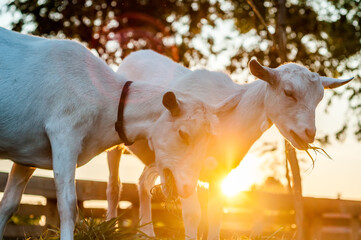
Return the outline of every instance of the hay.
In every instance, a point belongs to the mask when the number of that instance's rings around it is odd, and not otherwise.
[[[307,149],[305,151],[310,158],[312,162],[312,171],[314,168],[315,162],[317,159],[317,154],[319,153],[323,155],[332,160],[332,159],[328,153],[323,149],[320,147],[315,146],[310,144],[308,144]],[[314,159],[309,151],[309,150],[313,150],[316,156],[315,159]]]
[[[181,213],[179,205],[180,201],[178,194],[175,194],[174,191],[170,191],[167,195],[164,195],[162,190],[165,186],[167,184],[157,184],[151,189],[151,193],[152,199],[154,199],[162,202],[161,206],[169,212],[169,213],[178,218],[181,218]]]

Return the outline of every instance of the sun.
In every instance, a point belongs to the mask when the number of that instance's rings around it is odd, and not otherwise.
[[[257,181],[257,166],[258,160],[256,156],[252,155],[247,155],[242,161],[237,168],[232,170],[224,180],[222,181],[221,186],[222,192],[225,196],[229,197],[233,197],[242,191],[248,191]]]
[[[254,183],[255,182],[251,180],[251,176],[249,174],[242,170],[243,169],[239,167],[231,171],[228,175],[222,182],[221,186],[222,192],[225,196],[229,197],[233,197],[235,196],[242,191],[248,191]]]
[[[248,154],[241,162],[238,167],[234,169],[225,177],[221,183],[221,190],[223,195],[230,198],[235,196],[243,191],[249,191],[254,184],[259,182],[263,175],[259,173],[259,165],[260,163],[259,158],[252,154]],[[198,186],[208,189],[210,185],[206,182],[198,181]],[[160,177],[158,176],[154,184],[161,184]]]

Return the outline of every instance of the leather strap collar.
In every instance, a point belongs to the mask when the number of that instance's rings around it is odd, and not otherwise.
[[[118,133],[119,137],[124,144],[128,146],[133,144],[133,142],[130,142],[126,136],[124,131],[123,120],[123,115],[124,111],[125,103],[126,98],[129,91],[129,88],[132,83],[132,81],[127,81],[124,85],[121,94],[118,109],[118,113],[117,122],[115,122],[115,129]]]

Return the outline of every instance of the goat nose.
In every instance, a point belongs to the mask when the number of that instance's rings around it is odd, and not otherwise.
[[[306,128],[305,130],[306,136],[313,140],[314,140],[316,132],[316,129],[315,128],[311,128],[310,130],[310,128]]]
[[[186,198],[188,197],[192,194],[193,190],[194,189],[190,186],[192,185],[185,184],[183,187],[183,194],[184,196],[182,197]]]

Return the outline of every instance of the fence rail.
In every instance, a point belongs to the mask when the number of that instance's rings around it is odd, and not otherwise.
[[[244,192],[231,199],[225,199],[225,208],[222,226],[222,235],[226,237],[242,234],[252,235],[263,234],[270,234],[280,231],[279,236],[292,236],[296,230],[295,219],[292,197],[284,194],[275,194],[260,192]],[[345,240],[353,240],[360,239],[360,228],[361,202],[346,200],[303,197],[303,203],[305,210],[305,223],[308,230],[306,239]],[[42,177],[32,177],[25,190],[25,194],[38,195],[46,198],[46,205],[21,204],[17,216],[45,216],[45,222],[44,226],[36,225],[20,225],[8,224],[5,233],[6,237],[38,236],[50,225],[60,225],[56,205],[56,197],[54,179]],[[88,200],[106,200],[106,182],[101,182],[81,180],[77,180],[77,187],[78,205],[85,217],[93,216],[100,219],[105,216],[105,209],[84,207],[84,202]],[[153,220],[157,228],[155,232],[162,232],[162,225],[178,230],[173,234],[182,234],[181,210],[167,211],[159,200],[153,200]],[[126,210],[119,209],[120,213],[125,211],[124,217],[127,221],[138,222],[138,212],[139,202],[136,184],[123,184],[123,191],[121,200],[131,202],[131,207]],[[8,174],[0,172],[0,192],[4,191]]]

